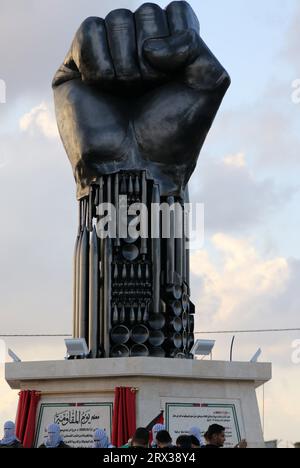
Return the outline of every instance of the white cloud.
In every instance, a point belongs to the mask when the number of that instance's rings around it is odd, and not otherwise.
[[[1,170],[0,208],[1,218],[5,226],[1,233],[0,252],[0,289],[1,305],[0,316],[3,333],[50,332],[68,332],[71,328],[72,290],[72,259],[77,222],[77,207],[73,174],[59,138],[46,140],[38,134],[31,138],[20,132],[15,134],[2,136],[0,144],[1,154],[5,154],[4,162],[9,161],[7,167]]]
[[[299,366],[296,366],[284,369],[273,366],[273,380],[265,388],[265,430],[267,439],[278,439],[283,441],[285,447],[287,441],[292,444],[300,440],[299,429],[300,407],[297,403],[299,395],[299,387],[300,383],[299,374]],[[259,402],[263,403],[261,397]],[[262,390],[259,391],[261,395]]]
[[[237,153],[239,154],[231,155],[230,155],[224,158],[224,164],[230,166],[232,166],[238,168],[242,168],[246,167],[246,161],[244,153]]]
[[[281,52],[280,56],[283,60],[288,61],[297,72],[298,74],[299,68],[299,29],[300,13],[300,9],[298,5],[294,13],[292,21],[285,37],[285,42]]]
[[[221,159],[211,158],[200,158],[197,170],[191,181],[190,186],[191,199],[195,202],[201,201],[205,206],[205,229],[210,232],[241,232],[265,223],[270,214],[277,213],[290,201],[297,191],[297,187],[278,188],[271,176],[262,178],[258,171],[253,171],[247,163],[247,158],[244,152],[227,155]]]
[[[253,239],[235,237],[220,233],[213,236],[206,249],[195,253],[191,259],[192,281],[192,295],[196,303],[196,331],[204,332],[214,330],[249,330],[287,328],[299,327],[297,318],[300,308],[300,298],[298,292],[300,277],[300,260],[288,259],[279,255],[267,256],[258,250]],[[233,357],[236,361],[248,361],[257,349],[261,348],[263,352],[261,361],[273,363],[273,379],[265,388],[265,434],[266,440],[275,438],[295,442],[298,437],[299,408],[297,404],[299,389],[299,366],[292,363],[292,343],[300,338],[299,331],[276,333],[248,333],[236,334]],[[232,334],[213,334],[197,336],[216,340],[214,359],[226,361],[229,357]],[[262,389],[258,389],[259,402],[262,403]]]
[[[280,257],[268,259],[264,258],[259,254],[250,240],[246,239],[239,239],[223,234],[217,234],[212,237],[212,245],[218,261],[205,250],[199,251],[192,256],[191,263],[191,272],[200,279],[202,288],[198,298],[197,308],[202,311],[202,317],[205,316],[218,325],[243,314],[243,323],[248,318],[257,317],[259,303],[263,297],[272,298],[280,295],[285,289],[290,276],[289,262],[284,258]]]
[[[212,129],[210,139],[212,144],[222,143],[227,152],[233,153],[240,147],[244,148],[256,164],[258,169],[264,168],[273,169],[278,166],[283,169],[288,170],[295,165],[299,164],[299,115],[299,105],[293,104],[291,83],[298,77],[294,73],[287,77],[275,79],[268,84],[263,94],[257,97],[255,105],[242,105],[237,108],[233,107],[228,110],[222,112],[222,119]]]
[[[22,132],[27,132],[31,135],[35,135],[37,132],[50,139],[56,138],[59,136],[55,117],[54,113],[45,102],[44,102],[39,105],[35,107],[29,112],[22,116],[20,120],[20,128]]]

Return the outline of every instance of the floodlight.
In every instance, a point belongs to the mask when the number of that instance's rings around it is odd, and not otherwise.
[[[8,349],[8,354],[11,359],[16,363],[21,362],[21,359],[10,349]]]
[[[211,340],[196,340],[196,341],[191,351],[191,353],[195,356],[208,356],[212,354],[212,351],[215,345],[215,341]]]
[[[263,351],[259,348],[255,354],[250,361],[252,363],[257,363],[260,356],[261,356],[262,352]]]
[[[80,339],[67,339],[66,338],[65,343],[67,350],[67,355],[65,359],[67,360],[76,359],[83,359],[87,358],[89,354],[89,350],[87,346],[86,340],[82,338],[78,338]]]

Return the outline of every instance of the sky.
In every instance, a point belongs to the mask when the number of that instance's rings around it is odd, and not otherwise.
[[[300,189],[299,175],[300,105],[292,101],[292,83],[300,78],[299,37],[300,6],[298,0],[226,0],[192,0],[191,4],[199,17],[202,37],[231,75],[232,83],[204,147],[190,185],[192,201],[205,204],[205,242],[203,248],[192,253],[192,295],[197,308],[197,331],[240,330],[287,328],[299,328],[300,297],[298,292],[300,280],[300,225],[299,221]],[[58,135],[54,115],[51,82],[54,73],[62,61],[81,22],[88,16],[104,17],[111,9],[125,7],[134,10],[141,3],[128,0],[63,0],[0,0],[0,79],[6,83],[6,103],[0,104],[0,212],[1,220],[0,243],[0,333],[71,333],[72,307],[72,261],[77,213],[74,182],[71,169]],[[300,365],[292,362],[293,342],[300,339],[300,332],[282,333],[238,334],[236,338],[234,360],[248,361],[260,346],[263,352],[261,360],[273,363],[273,380],[265,386],[265,439],[280,439],[282,447],[300,440],[300,408],[299,403]],[[10,339],[5,342],[24,360],[63,359],[65,352],[63,339]],[[17,396],[5,383],[3,366],[0,365],[0,434],[3,421],[14,418]],[[232,334],[198,335],[216,340],[214,359],[228,360]],[[262,408],[262,388],[257,393]],[[168,3],[157,1],[163,7]]]

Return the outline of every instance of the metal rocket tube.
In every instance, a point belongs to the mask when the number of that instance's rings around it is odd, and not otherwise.
[[[114,187],[114,199],[115,203],[116,221],[116,238],[115,243],[116,247],[120,247],[119,228],[119,193],[120,195],[119,187],[120,183],[119,179],[119,175],[118,172],[115,176]]]
[[[190,215],[188,211],[186,209],[185,211],[185,226],[186,230],[185,235],[184,249],[185,253],[185,283],[187,284],[188,288],[188,292],[190,295],[190,250],[188,244],[190,239],[189,220]],[[185,196],[185,200],[184,200],[186,204],[190,203],[189,192],[188,186],[186,187]]]
[[[78,261],[80,244],[81,239],[82,225],[82,208],[83,202],[81,199],[78,204],[79,209],[78,224],[78,232],[75,244],[74,251],[74,256],[73,271],[74,275],[73,280],[73,337],[76,338],[78,337],[78,293],[79,287],[78,283],[79,269]]]
[[[103,327],[104,333],[103,340],[104,338],[103,344],[105,355],[108,358],[110,355],[110,341],[111,319],[111,292],[112,284],[111,277],[112,255],[112,241],[108,236],[104,241],[104,251],[103,274],[104,278],[103,293],[104,304],[103,305],[103,312],[104,322]]]
[[[111,319],[111,301],[112,279],[112,263],[113,257],[112,240],[109,236],[104,240],[103,255],[104,253],[103,262],[103,318],[104,322],[103,327],[103,343],[105,355],[108,358],[110,355],[110,341]],[[111,176],[107,176],[107,203],[111,203],[112,199],[112,185]]]
[[[85,338],[88,344],[88,312],[89,290],[89,235],[86,224],[83,229],[82,238],[80,246],[80,280],[79,278],[80,286],[79,311],[79,338]],[[84,219],[86,222],[86,210],[84,210]]]
[[[100,275],[99,298],[99,333],[98,331],[99,338],[99,342],[98,344],[103,354],[104,350],[104,257],[104,241],[101,237],[99,241],[100,269]],[[98,207],[104,203],[104,180],[101,176],[99,181],[98,202]]]
[[[89,347],[91,354],[91,358],[96,358],[98,350],[98,338],[99,326],[98,321],[99,299],[98,291],[99,281],[99,247],[97,235],[95,226],[91,235],[90,244],[89,278]]]
[[[152,203],[152,230],[153,235],[152,240],[152,252],[153,284],[153,311],[156,315],[160,313],[160,286],[161,264],[161,238],[160,213],[159,209],[154,209],[154,205],[160,204],[160,194],[158,185],[154,184],[153,186]]]
[[[175,211],[175,229],[176,233],[175,246],[176,254],[175,258],[176,268],[176,272],[182,282],[183,272],[183,252],[184,248],[185,240],[183,233],[184,232],[183,225],[183,209],[180,203],[177,201]]]
[[[88,201],[88,212],[87,223],[87,227],[89,232],[92,232],[93,228],[93,201],[94,193],[93,188],[91,185]]]
[[[170,211],[170,235],[167,241],[167,248],[166,281],[169,286],[170,285],[174,284],[175,262],[175,215],[174,211]],[[170,207],[174,206],[174,197],[168,197],[167,201]]]
[[[142,175],[142,205],[147,207],[147,185],[146,172],[143,172]],[[147,244],[147,238],[142,238],[141,241],[141,255],[147,255],[148,251]]]

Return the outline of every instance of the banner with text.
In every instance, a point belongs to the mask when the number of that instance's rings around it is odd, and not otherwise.
[[[63,439],[66,444],[74,448],[89,448],[93,447],[94,441],[94,431],[99,428],[105,430],[111,440],[113,406],[113,402],[98,402],[82,401],[82,398],[80,403],[70,402],[41,402],[38,413],[36,437],[34,446],[38,447],[44,443],[47,436],[47,429],[48,425],[54,423],[60,426]]]
[[[244,427],[242,417],[240,400],[227,400],[191,399],[189,400],[177,399],[173,401],[165,400],[162,402],[165,408],[165,412],[166,426],[172,437],[174,444],[180,435],[187,434],[192,427],[198,427],[201,431],[203,436],[211,424],[218,424],[225,427],[226,440],[225,447],[229,448],[237,445],[244,437]]]

